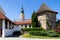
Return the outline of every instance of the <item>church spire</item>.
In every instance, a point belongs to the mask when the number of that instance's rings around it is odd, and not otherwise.
[[[22,5],[21,12],[22,13],[24,14],[24,10]]]
[[[19,19],[22,20],[26,19],[25,18],[23,6],[22,6],[20,15]]]

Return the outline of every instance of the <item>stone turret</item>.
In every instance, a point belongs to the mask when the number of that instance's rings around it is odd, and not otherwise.
[[[38,20],[40,23],[42,28],[46,29],[44,30],[50,29],[54,29],[54,28],[56,25],[56,14],[58,13],[50,9],[47,5],[43,4],[42,4],[38,11],[36,12],[38,19]],[[48,22],[48,23],[47,24],[47,22]],[[48,24],[49,24],[49,25],[48,26]],[[50,26],[50,27],[49,28],[49,26]]]

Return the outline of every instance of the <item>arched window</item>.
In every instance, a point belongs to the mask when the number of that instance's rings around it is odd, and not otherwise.
[[[25,28],[27,28],[27,24],[25,24]]]
[[[29,24],[29,28],[31,28],[31,24]]]
[[[38,27],[41,27],[41,24],[39,20],[38,23]]]
[[[7,25],[7,20],[5,20],[5,28],[7,29],[8,28]]]

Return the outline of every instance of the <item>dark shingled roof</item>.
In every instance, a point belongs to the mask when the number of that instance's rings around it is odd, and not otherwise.
[[[38,11],[35,13],[38,13],[43,12],[48,10],[49,11],[56,12],[54,11],[47,6],[48,5],[42,4]]]

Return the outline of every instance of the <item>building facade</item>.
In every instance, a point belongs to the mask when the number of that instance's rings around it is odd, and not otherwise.
[[[19,19],[20,20],[16,21],[15,22],[16,25],[21,27],[22,28],[32,28],[31,23],[31,19],[25,19],[25,16],[23,6],[20,14]]]
[[[38,11],[36,13],[38,18],[39,24],[40,22],[41,27],[47,30],[48,29],[54,29],[54,28],[56,25],[56,14],[58,13],[50,9],[47,5],[43,4],[42,4]]]
[[[25,19],[25,16],[23,6],[19,17],[19,20],[18,21],[14,21],[14,22],[9,19],[10,18],[6,17],[5,13],[1,7],[0,8],[0,37],[4,37],[9,35],[13,35],[11,34],[15,31],[20,31],[22,27],[23,28],[32,28],[32,20],[30,19]],[[36,13],[38,20],[38,24],[42,26],[41,27],[45,29],[45,30],[54,29],[56,26],[56,14],[58,13],[52,10],[47,6],[44,4],[43,3]]]
[[[1,7],[0,8],[0,37],[4,37],[9,35],[13,35],[11,34],[15,31],[20,31],[22,27],[23,28],[32,28],[32,20],[30,19],[25,19],[25,16],[23,6],[19,17],[19,20],[18,21],[14,21],[14,22],[9,19],[10,18],[6,17],[5,13]],[[43,3],[36,13],[38,20],[38,24],[42,26],[41,27],[45,29],[45,30],[54,29],[56,26],[56,14],[58,13],[52,10],[47,6],[44,4]]]
[[[7,17],[6,17],[5,13],[1,7],[0,8],[0,37],[5,37],[13,34],[14,31],[20,31],[20,27],[17,27],[13,21],[12,21]]]
[[[38,24],[42,26],[41,27],[45,29],[46,30],[50,29],[54,29],[54,28],[56,25],[56,14],[58,13],[50,9],[47,5],[43,4],[41,6],[36,13],[36,14],[38,18]],[[32,27],[31,22],[32,24],[31,20],[32,22],[31,18],[29,21],[28,19],[29,22],[27,22],[27,20],[18,21],[15,22],[17,25],[24,25],[23,28],[29,28],[28,26],[30,25],[31,25],[31,29]],[[22,19],[24,19],[25,15],[24,16],[24,11],[22,9],[20,17]],[[26,25],[27,25],[27,27],[25,27]],[[26,22],[25,24],[23,23]],[[26,23],[30,23],[28,24]],[[19,22],[20,22],[20,23],[19,24]],[[21,23],[22,23],[23,24],[21,24]]]

